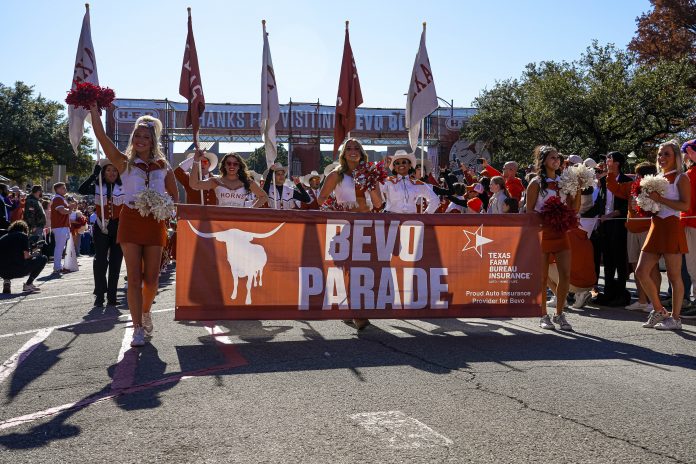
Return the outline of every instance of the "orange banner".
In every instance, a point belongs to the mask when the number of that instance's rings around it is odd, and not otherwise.
[[[176,320],[289,319],[411,318],[536,316],[540,315],[540,262],[539,225],[535,216],[523,214],[497,215],[455,214],[417,215],[345,213],[313,211],[254,209],[180,204],[177,232]]]

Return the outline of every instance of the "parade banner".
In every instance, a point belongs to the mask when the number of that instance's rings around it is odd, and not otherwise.
[[[251,209],[213,206],[179,205],[177,236],[176,320],[290,320],[380,318],[507,317],[538,316],[540,312],[540,261],[539,224],[536,216],[523,214],[505,215],[448,214],[430,215],[368,214],[289,210]]]

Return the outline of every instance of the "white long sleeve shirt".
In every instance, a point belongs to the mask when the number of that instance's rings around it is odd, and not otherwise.
[[[417,202],[418,198],[422,198],[428,201],[428,205],[424,213],[433,214],[441,204],[439,198],[429,186],[421,181],[398,175],[387,178],[382,187],[382,191],[386,200],[385,211],[393,213],[417,213]]]

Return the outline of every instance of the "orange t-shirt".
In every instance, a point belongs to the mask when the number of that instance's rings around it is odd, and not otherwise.
[[[633,233],[639,233],[646,232],[650,229],[651,221],[644,218],[649,216],[640,216],[631,206],[631,189],[633,182],[625,182],[619,183],[614,176],[607,176],[607,189],[613,193],[615,197],[628,200],[629,204],[627,218],[628,216],[625,226],[627,230]]]
[[[51,227],[55,229],[64,227],[69,228],[70,225],[69,214],[62,214],[58,211],[56,207],[63,206],[67,209],[68,205],[64,198],[56,194],[52,200],[51,205]]]

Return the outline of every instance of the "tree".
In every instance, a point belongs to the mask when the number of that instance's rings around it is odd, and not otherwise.
[[[250,170],[254,170],[258,173],[263,173],[267,168],[267,164],[265,152],[265,146],[261,146],[253,151],[246,160],[247,165]],[[288,152],[282,144],[277,144],[277,151],[278,155],[275,161],[285,166],[288,162]]]
[[[52,176],[53,164],[67,165],[68,174],[79,175],[90,172],[93,162],[91,156],[91,143],[89,139],[83,138],[78,156],[75,155],[68,138],[68,122],[61,112],[65,109],[60,103],[48,100],[40,95],[35,97],[33,88],[21,82],[16,82],[14,88],[0,84],[0,174],[19,182]]]
[[[678,60],[686,57],[696,64],[696,0],[651,0],[653,10],[636,18],[637,28],[636,35],[629,44],[628,48],[637,54],[642,63],[653,63],[664,59],[671,60]]]
[[[687,83],[696,77],[696,69],[688,60],[660,61],[650,66],[637,64],[635,55],[609,45],[602,47],[595,43],[577,60],[569,63],[545,62],[528,65],[520,78],[499,82],[490,90],[484,90],[475,101],[478,111],[461,133],[465,139],[485,141],[495,156],[528,164],[534,146],[541,144],[552,144],[566,154],[575,153],[587,156],[618,150],[627,153],[634,151],[643,159],[661,141],[686,131],[696,120],[696,90]]]

